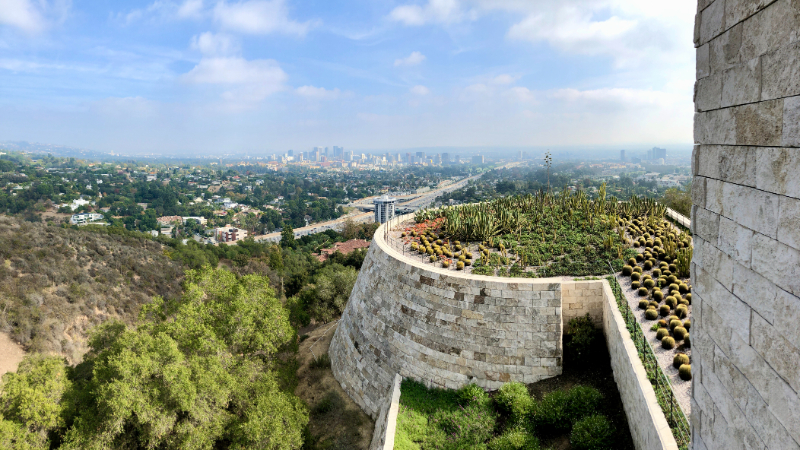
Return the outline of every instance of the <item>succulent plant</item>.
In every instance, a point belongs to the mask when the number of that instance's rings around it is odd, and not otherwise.
[[[651,261],[649,260],[645,261],[644,260],[643,266],[644,270],[649,270],[651,269],[653,265]]]
[[[668,305],[661,305],[660,309],[659,310],[659,314],[663,317],[665,317],[670,313],[671,309]]]
[[[673,349],[675,346],[675,339],[669,336],[665,336],[661,341],[661,344],[662,348],[667,349]]]
[[[693,294],[689,293],[684,296],[684,299],[688,301],[691,306],[691,304],[692,295]]]
[[[645,310],[648,308],[649,304],[650,303],[646,300],[640,300],[638,304],[639,309],[641,309]]]
[[[669,323],[669,328],[674,330],[677,326],[678,327],[682,326],[682,322],[679,320],[670,320]]]
[[[458,261],[456,264],[457,271],[458,270],[463,270],[465,265],[463,261]]]
[[[664,302],[667,306],[668,304],[671,309],[677,305],[677,301],[674,296],[667,296]]]
[[[654,290],[652,294],[653,299],[659,302],[661,302],[663,299],[663,292],[660,290]]]
[[[657,331],[656,339],[660,341],[664,338],[664,337],[669,336],[669,330],[666,328],[659,328]]]
[[[673,284],[678,282],[677,276],[670,274],[667,278],[670,284]]]
[[[632,267],[628,265],[624,265],[622,269],[622,275],[625,276],[630,276],[632,273]]]
[[[673,366],[677,369],[681,366],[685,364],[689,364],[690,360],[688,356],[684,353],[678,353],[674,356],[673,361]]]
[[[648,291],[647,287],[640,287],[637,292],[639,296],[643,297],[648,295]]]
[[[651,279],[653,278],[649,278],[645,280],[644,279],[643,286],[648,289],[651,289],[655,286],[655,282]]]
[[[635,258],[637,262],[640,262],[644,260],[644,255],[640,253],[638,254],[637,254]]]
[[[676,314],[680,319],[685,318],[688,314],[688,310],[686,306],[684,305],[679,305],[675,310]]]
[[[689,320],[687,320],[683,322],[682,326],[687,330],[689,330],[691,327],[691,321]]]
[[[632,267],[637,265],[637,261],[635,257],[631,257],[633,258],[629,258],[627,262],[628,264],[628,265],[632,266]]]
[[[645,318],[648,320],[654,320],[658,318],[658,312],[653,308],[649,308],[645,313]]]
[[[449,268],[450,264],[450,262],[446,260],[443,260],[442,263],[442,267],[445,268]]]
[[[637,273],[641,276],[643,272],[642,268],[638,266],[637,266],[633,268],[633,272],[636,273]]]
[[[633,272],[630,276],[631,280],[634,281],[639,281],[641,278],[641,274],[637,272]]]
[[[682,380],[687,381],[688,381],[692,379],[691,366],[690,364],[684,364],[679,367],[679,376]]]
[[[673,328],[673,335],[677,341],[681,341],[688,333],[686,329],[681,326],[680,326]]]
[[[692,346],[691,345],[690,334],[688,333],[684,336],[683,345],[688,348]]]
[[[661,276],[661,270],[657,268],[656,268],[652,270],[652,276],[657,279]]]
[[[430,256],[429,259],[430,262],[435,262],[436,260],[436,256]]]

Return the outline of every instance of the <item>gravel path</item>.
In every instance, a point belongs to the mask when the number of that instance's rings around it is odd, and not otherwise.
[[[19,364],[22,360],[25,354],[24,349],[20,345],[13,341],[7,333],[0,333],[0,377],[7,372],[15,372]]]

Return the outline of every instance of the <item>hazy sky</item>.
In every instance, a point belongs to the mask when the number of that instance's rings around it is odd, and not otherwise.
[[[301,0],[176,0],[92,2],[61,0],[0,0],[0,140],[25,140],[124,152],[280,151],[338,144],[350,149],[430,146],[657,145],[684,144],[692,142],[694,52],[692,41],[695,0]]]

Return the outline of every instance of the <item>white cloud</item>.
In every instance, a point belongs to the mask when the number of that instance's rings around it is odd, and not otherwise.
[[[462,10],[458,0],[428,0],[428,3],[423,6],[417,5],[402,5],[393,9],[390,14],[390,18],[395,21],[400,22],[408,26],[420,26],[429,23],[435,23],[446,24],[459,22],[467,18],[474,18],[474,11],[466,12]]]
[[[66,17],[70,5],[68,0],[53,0],[49,1],[43,0],[3,0],[0,3],[0,26],[5,25],[16,28],[28,33],[37,33],[43,31],[53,22],[57,22],[62,20]]]
[[[205,32],[192,38],[191,47],[199,51],[205,55],[223,55],[238,54],[240,50],[239,43],[231,36],[223,34],[216,34],[209,32]]]
[[[508,74],[502,74],[493,78],[491,82],[496,85],[507,85],[512,84],[517,81],[521,77],[517,76],[513,76]]]
[[[413,51],[408,57],[397,59],[395,60],[394,65],[395,67],[406,66],[413,66],[421,64],[426,58],[423,54],[417,51]]]
[[[428,95],[431,91],[426,87],[422,85],[416,85],[409,90],[409,92],[415,95],[422,96]]]
[[[202,13],[204,5],[203,0],[185,0],[182,5],[178,8],[177,15],[180,18],[187,18],[196,19],[202,17]]]
[[[312,25],[310,22],[300,23],[290,19],[288,15],[288,11],[284,0],[251,0],[230,4],[223,0],[214,7],[214,19],[221,27],[233,31],[255,34],[281,33],[304,36]]]
[[[183,81],[195,84],[203,84],[222,85],[232,89],[223,93],[223,98],[230,101],[238,101],[250,103],[260,101],[272,94],[285,89],[285,83],[288,77],[275,60],[255,60],[249,61],[239,57],[208,57],[202,59],[199,64],[190,71],[182,76]]]
[[[308,99],[317,100],[332,100],[337,98],[341,95],[341,91],[337,88],[330,90],[321,87],[307,86],[309,85],[296,88],[296,93],[301,96]]]

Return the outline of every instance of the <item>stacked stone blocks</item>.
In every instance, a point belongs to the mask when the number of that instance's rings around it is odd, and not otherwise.
[[[692,265],[693,301],[693,390],[692,413],[693,447],[697,450],[731,448],[800,450],[800,261],[800,57],[800,0],[699,0],[696,19],[697,81],[695,88],[695,147],[693,157],[693,209],[694,257]]]
[[[489,389],[496,389],[507,381],[535,382],[561,373],[562,343],[561,284],[556,280],[497,278],[457,273],[421,264],[396,252],[376,233],[332,342],[330,350],[334,375],[351,397],[373,418],[377,416],[384,397],[396,373],[421,381],[430,386],[457,388],[472,382]]]

